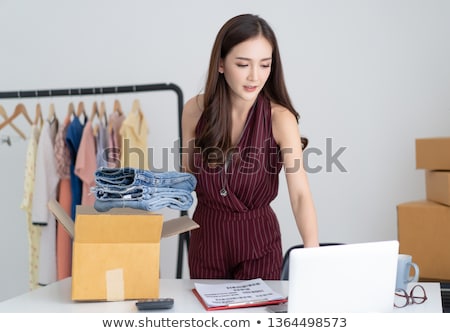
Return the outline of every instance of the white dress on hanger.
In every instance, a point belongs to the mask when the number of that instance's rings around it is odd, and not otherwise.
[[[32,218],[33,224],[41,226],[42,230],[41,235],[39,261],[39,285],[47,285],[57,280],[56,259],[56,219],[47,206],[49,200],[57,198],[57,187],[59,180],[59,176],[57,171],[56,162],[52,137],[52,128],[48,121],[45,121],[41,133],[39,140],[36,161],[35,185],[34,189],[32,209]]]

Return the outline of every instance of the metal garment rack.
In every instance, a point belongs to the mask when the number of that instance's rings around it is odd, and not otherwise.
[[[182,131],[181,126],[181,117],[183,106],[183,94],[181,89],[178,85],[171,83],[159,83],[155,84],[145,84],[135,85],[113,86],[102,87],[82,88],[55,89],[45,90],[37,90],[15,91],[0,92],[0,99],[18,99],[25,98],[48,97],[74,96],[89,95],[102,95],[109,94],[132,93],[171,90],[175,92],[177,96],[178,108],[178,130],[180,142],[181,142],[181,135]],[[186,252],[189,246],[190,235],[188,231],[179,235],[176,272],[176,278],[181,279],[182,275],[184,248],[186,243]],[[181,211],[181,216],[187,215],[187,211]],[[181,160],[181,145],[180,147],[180,162]]]

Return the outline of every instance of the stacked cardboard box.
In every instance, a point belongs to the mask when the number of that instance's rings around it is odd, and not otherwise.
[[[400,252],[412,255],[414,261],[420,266],[420,281],[450,281],[450,137],[437,137],[416,139],[416,168],[425,170],[426,200],[403,203],[397,206],[398,221],[398,237],[400,244]]]

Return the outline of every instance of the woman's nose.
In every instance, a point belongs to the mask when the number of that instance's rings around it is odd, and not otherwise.
[[[257,66],[251,66],[250,69],[248,76],[248,80],[252,81],[256,81],[258,78],[258,70]]]

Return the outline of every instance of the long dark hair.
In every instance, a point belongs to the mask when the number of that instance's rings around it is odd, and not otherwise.
[[[213,147],[217,148],[222,154],[232,148],[231,135],[231,101],[228,87],[224,77],[218,72],[220,60],[225,58],[234,46],[247,40],[261,35],[268,40],[272,47],[272,55],[271,72],[261,92],[272,101],[287,108],[290,112],[294,114],[298,123],[300,117],[291,102],[285,83],[281,60],[276,36],[268,23],[257,15],[243,14],[232,18],[226,22],[218,32],[212,50],[205,88],[203,109],[204,125],[203,130],[197,135],[196,144],[205,155]],[[308,142],[306,138],[301,138],[304,149]],[[207,161],[207,155],[202,157]]]

